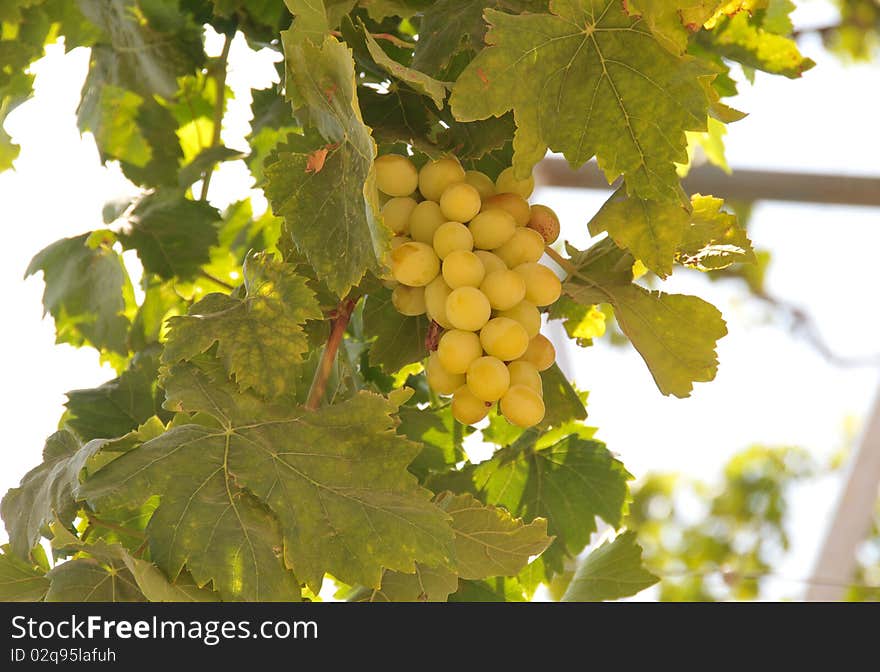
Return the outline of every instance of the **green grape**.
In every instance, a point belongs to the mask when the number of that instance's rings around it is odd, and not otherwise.
[[[446,313],[448,321],[457,329],[472,331],[477,331],[483,327],[489,319],[491,314],[491,309],[488,299],[476,287],[464,286],[454,289],[446,300]]]
[[[453,416],[457,421],[466,425],[471,425],[476,423],[485,418],[488,413],[490,405],[474,396],[467,385],[463,385],[454,392],[451,407]]]
[[[483,212],[494,209],[500,209],[509,213],[514,219],[517,226],[524,227],[527,225],[530,218],[530,207],[528,203],[524,198],[517,194],[509,193],[501,193],[484,200],[482,207]]]
[[[496,180],[496,188],[499,193],[515,193],[526,199],[530,197],[534,189],[534,178],[530,175],[524,179],[519,179],[515,177],[513,167],[508,167],[501,172]]]
[[[440,274],[435,279],[430,282],[425,288],[426,311],[429,317],[445,329],[451,329],[452,327],[446,316],[446,301],[452,290],[446,283]]]
[[[393,289],[392,296],[392,302],[397,311],[402,314],[408,316],[417,316],[426,313],[425,288],[421,286],[408,286],[403,284],[399,284]]]
[[[484,250],[475,250],[473,254],[476,254],[483,264],[485,269],[486,275],[493,272],[501,270],[508,270],[508,267],[495,253]]]
[[[426,375],[428,384],[432,390],[441,395],[451,395],[457,389],[466,383],[466,377],[464,373],[457,374],[453,374],[449,372],[444,368],[437,352],[430,353],[426,367]]]
[[[550,340],[545,336],[541,334],[533,336],[525,352],[519,360],[532,364],[539,371],[544,371],[550,368],[554,364],[556,356],[555,348]]]
[[[473,361],[467,369],[467,387],[475,397],[485,402],[493,402],[498,400],[507,392],[510,381],[509,373],[506,366],[500,359],[490,356],[483,356]]]
[[[508,269],[487,273],[479,289],[486,295],[492,308],[496,310],[508,310],[512,308],[525,298],[525,283],[522,276]]]
[[[377,158],[374,162],[376,185],[381,192],[393,197],[403,197],[408,196],[414,192],[418,186],[419,180],[419,173],[415,166],[409,158],[395,154],[389,154]]]
[[[561,281],[551,269],[536,262],[528,262],[516,266],[513,270],[524,278],[526,289],[526,299],[538,306],[546,306],[555,302],[561,294],[562,290]]]
[[[432,201],[439,201],[444,191],[451,185],[458,182],[463,182],[465,178],[465,172],[458,161],[453,158],[443,158],[426,163],[418,173],[418,187],[423,197]]]
[[[392,251],[404,244],[412,241],[411,237],[404,235],[400,235],[392,237],[390,244]]]
[[[529,362],[524,360],[519,360],[508,363],[508,369],[510,376],[510,386],[523,385],[537,392],[539,396],[543,396],[543,390],[542,379],[539,372],[535,366]]]
[[[474,239],[475,248],[486,250],[493,250],[503,245],[512,237],[516,229],[516,224],[513,218],[505,211],[498,209],[494,209],[479,213],[470,223],[469,227]]]
[[[513,268],[527,262],[537,262],[544,254],[545,243],[539,232],[529,228],[517,228],[512,238],[499,248],[495,250],[495,254],[504,261],[509,268]]]
[[[524,328],[518,321],[505,317],[497,317],[489,320],[480,332],[480,341],[484,351],[488,354],[503,361],[514,361],[525,353],[530,341],[529,337]]]
[[[391,254],[392,272],[394,279],[403,284],[411,286],[424,286],[431,282],[439,273],[440,261],[431,246],[418,242],[408,242],[394,249]]]
[[[460,222],[454,221],[449,221],[438,227],[434,234],[433,241],[433,246],[436,252],[441,259],[445,259],[451,252],[458,250],[462,250],[470,252],[473,248],[473,237],[470,231],[465,225]]]
[[[442,275],[448,286],[453,289],[464,287],[479,287],[485,275],[485,269],[479,258],[472,252],[465,250],[456,250],[447,254],[442,263]]]
[[[494,181],[485,174],[479,171],[473,170],[468,170],[465,174],[465,181],[476,189],[482,201],[496,194],[496,189]]]
[[[542,398],[535,390],[523,385],[511,385],[500,401],[500,409],[505,418],[511,423],[523,428],[531,427],[538,424],[545,416],[545,407]]]
[[[560,224],[558,216],[552,209],[547,206],[539,204],[531,205],[530,214],[530,218],[527,226],[541,234],[545,244],[548,245],[556,241],[560,232]]]
[[[443,193],[439,202],[442,212],[448,220],[461,222],[468,222],[480,212],[481,202],[479,192],[472,186],[464,182],[451,184]]]
[[[437,356],[444,369],[451,374],[464,374],[472,362],[482,356],[483,352],[478,336],[474,332],[453,329],[445,332],[438,343]]]
[[[409,220],[414,209],[418,204],[412,197],[393,197],[382,207],[382,217],[386,226],[396,234],[404,234],[408,232],[409,228]]]
[[[541,318],[540,313],[535,305],[525,299],[511,309],[504,311],[498,311],[497,316],[504,317],[508,317],[520,323],[525,329],[530,339],[539,334],[541,323]]]
[[[436,231],[441,225],[447,221],[441,212],[438,204],[432,201],[421,201],[413,210],[409,220],[409,234],[415,240],[429,245],[433,245],[433,237]]]

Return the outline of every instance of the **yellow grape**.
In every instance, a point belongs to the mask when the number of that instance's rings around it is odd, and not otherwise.
[[[471,251],[473,248],[473,237],[470,231],[465,225],[460,222],[454,221],[449,221],[438,227],[434,234],[433,241],[433,246],[437,254],[441,259],[445,259],[447,255],[454,251],[458,250]]]
[[[504,261],[510,269],[523,263],[530,262],[537,262],[544,254],[545,243],[541,235],[533,229],[522,227],[517,228],[512,238],[506,243],[494,251],[496,255]]]
[[[540,233],[546,244],[550,244],[556,241],[560,232],[560,224],[558,216],[552,209],[547,206],[539,204],[531,205],[528,227]]]
[[[508,167],[501,172],[496,180],[496,188],[499,193],[515,193],[526,199],[530,197],[534,189],[534,177],[531,175],[524,179],[519,179],[515,177],[513,167]]]
[[[544,371],[550,368],[554,364],[556,356],[555,348],[550,340],[542,334],[537,334],[531,340],[528,347],[520,360],[532,364],[539,371]]]
[[[451,395],[457,389],[466,383],[466,377],[464,373],[454,374],[449,372],[444,368],[437,352],[432,352],[429,357],[426,368],[426,374],[428,385],[437,393],[443,395]]]
[[[432,201],[439,201],[444,191],[451,185],[458,182],[463,182],[465,178],[465,172],[458,161],[453,158],[444,158],[427,162],[418,173],[418,187],[423,197]]]
[[[454,392],[451,407],[453,416],[457,421],[467,425],[471,425],[476,423],[485,418],[488,413],[490,405],[474,396],[467,385],[463,385]]]
[[[515,360],[523,355],[529,345],[530,339],[523,326],[515,320],[505,317],[497,317],[489,320],[480,332],[480,341],[484,351],[488,354],[503,361],[510,361]]]
[[[446,371],[452,374],[464,374],[472,362],[482,356],[483,352],[478,336],[474,332],[455,329],[444,332],[439,342],[437,352],[438,359]]]
[[[484,200],[482,207],[482,211],[487,211],[493,209],[500,209],[509,213],[514,219],[517,226],[526,227],[530,218],[530,207],[527,201],[522,196],[512,193],[501,193]]]
[[[511,270],[505,269],[487,273],[479,289],[488,297],[492,309],[497,310],[507,310],[512,308],[525,298],[525,283],[522,276]]]
[[[501,412],[508,421],[520,427],[527,428],[536,425],[544,418],[545,412],[544,402],[539,394],[533,389],[524,385],[510,385],[505,395],[501,398],[500,405]]]
[[[543,396],[543,388],[542,379],[536,367],[532,364],[524,360],[519,360],[508,363],[508,369],[510,376],[510,383],[511,387],[515,385],[523,385],[532,389],[540,395],[538,396]]]
[[[479,194],[482,201],[496,194],[496,189],[494,181],[485,174],[479,171],[474,170],[470,170],[465,172],[465,182],[474,187]]]
[[[451,329],[452,327],[446,316],[446,300],[452,290],[446,283],[440,274],[435,279],[430,282],[425,288],[426,311],[429,317],[445,329]]]
[[[487,275],[495,271],[502,270],[508,270],[508,267],[495,253],[484,250],[475,250],[474,252],[480,259],[484,266]]]
[[[516,224],[513,218],[506,211],[499,209],[494,209],[479,213],[470,223],[469,227],[474,239],[475,248],[486,250],[493,250],[503,245],[512,237],[516,229]]]
[[[417,206],[417,202],[411,197],[393,197],[382,208],[382,217],[386,226],[396,234],[404,234],[408,232],[409,228],[409,220],[413,210]]]
[[[539,334],[541,323],[541,318],[540,313],[535,305],[525,299],[511,309],[504,311],[498,311],[498,316],[504,317],[508,317],[520,323],[525,329],[530,339]]]
[[[441,225],[447,221],[441,212],[438,204],[432,201],[421,201],[413,210],[409,220],[409,234],[415,240],[432,246],[434,233]]]
[[[440,269],[440,261],[431,246],[418,242],[408,242],[394,249],[391,254],[392,272],[394,279],[403,284],[411,286],[424,286],[431,282],[437,275]]]
[[[442,263],[442,275],[449,288],[456,289],[462,287],[479,287],[485,275],[485,269],[481,261],[473,252],[465,250],[456,250],[447,254]]]
[[[546,306],[555,302],[561,294],[562,290],[561,281],[551,269],[536,262],[528,262],[516,266],[513,270],[524,278],[526,289],[526,299],[537,306]]]
[[[476,287],[465,286],[453,289],[446,301],[446,313],[448,321],[457,329],[472,331],[477,331],[483,327],[489,319],[491,314],[491,309],[488,299]]]
[[[499,400],[507,391],[511,380],[506,366],[500,359],[490,356],[483,356],[473,361],[467,369],[467,387],[475,397],[485,402],[493,402]]]
[[[468,222],[480,211],[481,201],[479,192],[472,186],[463,181],[451,185],[444,190],[439,201],[441,211],[448,220],[462,222]]]
[[[377,188],[382,192],[393,197],[403,197],[408,196],[416,190],[419,182],[419,173],[415,166],[409,158],[395,154],[389,154],[377,158],[374,163],[376,182]]]
[[[408,316],[417,316],[426,313],[425,290],[423,286],[408,286],[403,284],[399,284],[393,289],[392,296],[392,302],[397,311],[402,314]]]

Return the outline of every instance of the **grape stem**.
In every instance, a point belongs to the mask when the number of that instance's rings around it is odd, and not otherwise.
[[[555,250],[549,246],[545,246],[545,253],[556,263],[565,270],[569,277],[572,276],[579,276],[580,274],[578,269],[567,259],[563,257]]]
[[[313,411],[318,409],[325,395],[328,382],[338,350],[343,340],[344,335],[357,301],[351,298],[347,298],[342,300],[331,315],[332,323],[331,333],[325,346],[322,356],[311,385],[305,408]]]
[[[220,146],[222,125],[225,106],[225,94],[228,65],[228,58],[232,41],[234,34],[227,33],[224,37],[224,42],[221,53],[214,72],[216,80],[217,89],[212,128],[212,139],[209,148]],[[200,201],[207,202],[208,191],[216,163],[211,163],[205,170],[200,197]]]

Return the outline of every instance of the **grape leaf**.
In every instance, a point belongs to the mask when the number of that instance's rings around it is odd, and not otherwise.
[[[143,168],[152,158],[152,149],[143,135],[136,121],[143,101],[143,97],[129,90],[109,84],[104,84],[96,102],[96,110],[91,114],[86,114],[84,109],[80,109],[79,128],[81,132],[89,131],[93,134],[103,162],[115,159]]]
[[[458,591],[449,597],[449,602],[523,602],[527,601],[522,587],[516,578],[510,577],[496,577],[491,579],[482,581],[474,581],[464,580],[460,581]]]
[[[173,363],[190,359],[218,343],[218,355],[228,374],[234,378],[243,390],[251,388],[261,395],[272,397],[285,393],[290,383],[289,370],[302,361],[310,346],[303,325],[308,320],[323,318],[314,293],[307,285],[306,279],[296,273],[296,266],[277,260],[267,254],[258,254],[247,259],[243,269],[245,293],[242,298],[218,293],[209,294],[191,307],[188,315],[171,317],[168,321],[169,331],[162,362]]]
[[[705,382],[713,379],[717,371],[716,341],[727,334],[726,324],[715,307],[695,296],[650,291],[632,283],[632,257],[623,253],[609,241],[604,241],[585,253],[575,254],[574,260],[579,272],[564,283],[564,290],[570,298],[584,305],[611,303],[619,326],[645,361],[662,394],[685,398],[690,395],[694,382]]]
[[[414,317],[401,315],[394,307],[391,301],[391,291],[385,288],[367,296],[364,311],[364,336],[369,339],[375,338],[370,348],[370,365],[380,365],[388,372],[396,371],[406,365],[420,360],[428,355],[425,343],[429,322],[424,315]]]
[[[412,67],[438,77],[446,70],[455,54],[463,50],[476,52],[483,48],[487,26],[483,18],[484,9],[489,8],[517,13],[546,11],[548,5],[547,0],[440,0],[432,3],[423,13],[419,31],[419,38],[414,53]]]
[[[50,313],[55,320],[56,342],[80,346],[87,343],[97,348],[124,354],[128,351],[126,340],[130,322],[124,313],[134,301],[131,284],[121,258],[108,244],[104,244],[88,234],[62,239],[50,245],[33,257],[25,273],[25,278],[42,270],[46,286],[43,296],[44,313]]]
[[[380,21],[390,17],[395,17],[408,18],[432,4],[431,0],[359,0],[358,4],[366,8],[371,18]]]
[[[139,353],[133,360],[129,368],[120,375],[96,388],[72,390],[66,393],[68,414],[63,421],[84,441],[99,438],[112,438],[122,436],[155,415],[163,413],[156,383],[158,368],[157,359],[145,353]]]
[[[434,567],[449,564],[452,558],[452,533],[445,515],[405,468],[418,452],[420,446],[395,435],[392,416],[406,393],[393,394],[389,399],[363,391],[351,399],[313,412],[265,405],[196,373],[188,377],[193,386],[168,384],[170,400],[190,411],[203,411],[217,420],[219,427],[188,425],[176,427],[113,461],[84,483],[85,495],[110,504],[158,494],[162,500],[148,528],[152,557],[168,575],[174,577],[185,562],[199,585],[210,579],[225,599],[291,599],[289,591],[266,583],[265,572],[275,577],[283,570],[279,556],[316,592],[326,571],[348,583],[378,587],[383,568],[412,572],[415,560]],[[242,529],[242,513],[264,521],[262,533],[255,537],[250,529]],[[283,535],[266,534],[276,516]],[[215,531],[201,526],[203,520],[218,521]]]
[[[43,451],[43,462],[31,470],[23,477],[19,486],[8,491],[0,503],[0,511],[8,532],[12,552],[26,559],[40,537],[42,526],[57,518],[67,521],[71,520],[76,511],[75,501],[80,482],[79,475],[86,463],[103,445],[104,441],[96,439],[82,446],[73,433],[66,430],[59,430],[46,439]]]
[[[540,424],[541,427],[558,427],[571,421],[586,419],[587,413],[583,401],[561,370],[558,365],[554,365],[541,373],[545,411],[545,415]]]
[[[40,567],[33,563],[24,561],[9,552],[8,546],[3,546],[0,555],[0,602],[25,602],[42,601],[49,588],[49,581]]]
[[[583,602],[613,600],[634,595],[658,582],[658,578],[642,567],[642,550],[636,541],[636,533],[628,531],[618,535],[612,542],[606,542],[590,553],[578,567],[574,577],[565,592],[561,601],[568,602]]]
[[[589,223],[589,231],[594,237],[606,231],[619,247],[626,248],[649,269],[653,271],[662,279],[671,274],[674,256],[682,237],[689,218],[689,212],[680,203],[648,200],[626,196],[622,187],[610,197]]]
[[[739,226],[736,215],[722,211],[723,200],[697,194],[692,197],[693,211],[690,224],[685,230],[683,238],[676,254],[677,262],[704,271],[718,270],[725,268],[735,263],[756,263],[755,253],[745,231]]]
[[[687,47],[689,34],[700,30],[703,23],[712,18],[720,4],[720,0],[638,0],[627,0],[623,5],[630,16],[643,18],[654,34],[674,53],[683,53]]]
[[[77,558],[55,566],[47,575],[51,583],[45,598],[45,602],[142,602],[147,601],[129,570],[118,560],[102,563],[92,558]]]
[[[142,198],[132,212],[129,220],[130,230],[120,233],[119,237],[126,249],[136,250],[145,270],[166,279],[177,278],[188,281],[195,277],[201,266],[210,260],[209,249],[217,243],[217,228],[221,218],[217,210],[204,202],[188,200],[182,193],[175,191],[156,191]]]
[[[455,426],[450,407],[442,408],[420,408],[412,406],[402,406],[399,412],[400,424],[397,429],[397,433],[421,444],[422,449],[409,466],[409,470],[423,481],[430,472],[443,472],[447,471],[466,458],[461,443],[463,437],[455,435]],[[466,432],[471,428],[465,428]]]
[[[518,444],[497,451],[491,459],[475,466],[473,479],[482,499],[489,504],[504,506],[512,515],[529,522],[542,516],[548,520],[548,532],[556,537],[552,547],[565,554],[575,555],[583,549],[596,529],[596,516],[615,527],[620,525],[624,504],[628,495],[627,481],[632,477],[602,443],[571,434],[546,447],[536,448],[534,444]]]
[[[514,167],[517,175],[525,175],[548,149],[563,153],[573,167],[579,166],[595,155],[610,182],[623,173],[630,195],[657,200],[681,200],[674,164],[686,161],[686,131],[705,131],[709,100],[702,82],[714,74],[705,64],[688,56],[678,56],[665,49],[644,24],[627,16],[620,0],[557,0],[550,3],[551,14],[510,15],[490,9],[484,14],[492,27],[485,38],[489,45],[471,62],[455,83],[450,101],[455,117],[465,122],[499,115],[513,109],[518,128],[514,140]]]
[[[298,117],[309,120],[327,142],[321,142],[314,132],[303,136],[292,135],[268,158],[264,169],[266,194],[276,215],[284,218],[288,235],[328,287],[341,297],[369,271],[380,273],[389,248],[390,232],[381,221],[372,165],[376,149],[370,130],[363,122],[358,104],[353,60],[349,49],[332,37],[327,37],[320,48],[307,40],[295,41],[290,31],[282,33],[288,70],[288,89],[295,88]],[[310,170],[309,156],[316,150],[328,150],[321,170]]]
[[[783,75],[792,79],[797,78],[815,65],[814,61],[802,55],[794,41],[787,37],[769,32],[754,24],[746,12],[741,12],[729,18],[721,21],[711,34],[710,42],[715,51],[725,57],[747,66],[773,74]]]
[[[179,170],[178,187],[186,189],[202,177],[203,173],[219,162],[235,160],[245,158],[245,154],[222,145],[214,145],[206,148]]]

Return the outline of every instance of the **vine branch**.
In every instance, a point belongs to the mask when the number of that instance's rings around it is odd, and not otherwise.
[[[305,408],[313,411],[318,409],[325,395],[328,381],[339,348],[343,340],[344,335],[357,301],[347,297],[341,301],[333,313],[331,333],[325,346],[322,356],[311,385]]]
[[[225,106],[225,93],[228,65],[228,58],[234,34],[227,33],[224,37],[224,42],[220,56],[213,73],[217,88],[217,95],[214,108],[212,132],[212,139],[209,148],[220,146],[222,123]],[[200,198],[202,202],[206,201],[211,180],[216,163],[212,162],[205,170]]]

